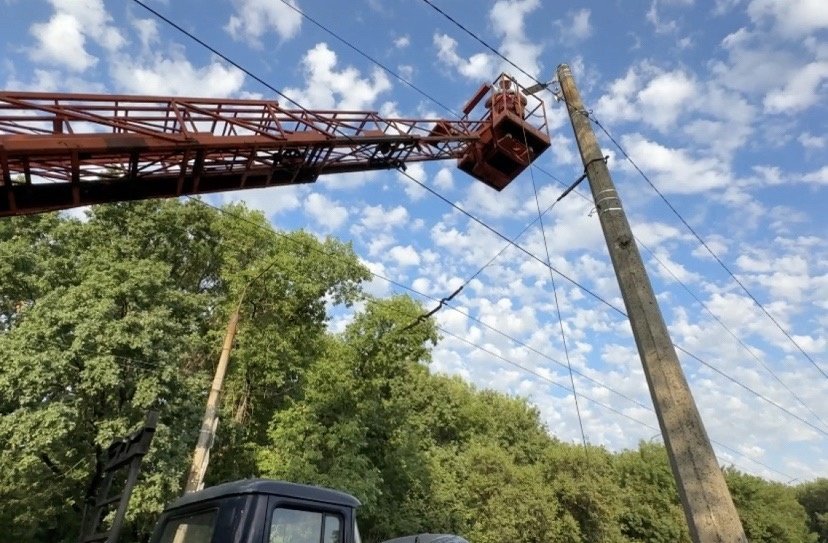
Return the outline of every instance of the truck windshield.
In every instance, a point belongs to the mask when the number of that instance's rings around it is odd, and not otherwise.
[[[361,540],[361,536],[359,530],[357,520],[355,516],[354,519],[354,539],[355,543],[362,543]]]

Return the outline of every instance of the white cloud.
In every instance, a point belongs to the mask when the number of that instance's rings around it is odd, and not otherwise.
[[[364,110],[370,108],[381,94],[391,89],[391,84],[385,73],[378,68],[374,69],[369,77],[363,77],[360,71],[350,66],[337,70],[337,54],[324,42],[318,44],[307,52],[302,59],[306,85],[304,89],[292,88],[284,89],[285,94],[298,102],[302,107],[324,109]]]
[[[590,37],[592,33],[592,27],[590,23],[591,10],[586,8],[567,13],[567,19],[561,19],[554,21],[560,38],[562,42],[582,41]]]
[[[781,88],[773,90],[766,95],[763,102],[766,110],[771,113],[793,113],[801,111],[817,103],[821,99],[825,97],[823,80],[828,79],[828,61],[814,61],[800,68],[789,78]],[[828,7],[824,10],[828,13]]]
[[[344,224],[348,217],[348,212],[345,207],[321,194],[317,193],[310,193],[306,199],[304,205],[304,210],[314,221],[322,226],[329,231],[335,230]]]
[[[675,71],[660,74],[653,78],[637,95],[638,100],[644,112],[643,120],[661,130],[665,131],[671,129],[675,124],[679,116],[687,107],[697,93],[696,84],[691,77],[682,71]]]
[[[398,181],[403,187],[404,192],[411,201],[419,201],[428,194],[426,190],[412,180],[412,178],[424,184],[428,181],[427,175],[423,164],[419,162],[408,164],[406,171],[397,171],[396,176]]]
[[[112,19],[106,10],[102,0],[50,0],[54,12],[48,21],[41,23],[34,23],[30,28],[30,32],[35,38],[37,45],[28,52],[32,60],[59,66],[77,72],[82,72],[96,65],[99,59],[87,51],[87,38],[110,52],[116,51],[125,44],[125,40],[117,28],[109,24]]]
[[[595,109],[601,119],[611,123],[619,121],[626,121],[635,120],[639,117],[640,113],[636,100],[636,95],[642,84],[637,69],[629,68],[624,76],[613,81],[609,86],[608,92],[598,99]]]
[[[156,44],[159,39],[159,35],[156,21],[153,19],[133,19],[132,24],[139,36],[143,48],[147,49],[152,45]]]
[[[823,149],[826,145],[826,138],[823,136],[817,136],[807,132],[801,134],[797,139],[802,146],[807,149]]]
[[[663,20],[658,11],[657,0],[652,0],[650,7],[646,13],[645,17],[653,26],[656,32],[660,34],[665,34],[675,32],[678,28],[678,23],[674,20]]]
[[[393,39],[393,43],[396,48],[401,49],[408,47],[410,44],[410,37],[407,35],[403,35]]]
[[[446,167],[442,167],[435,176],[434,181],[435,186],[439,189],[445,191],[453,189],[454,185],[453,170],[454,169]]]
[[[208,201],[213,201],[215,205],[224,205],[236,202],[242,202],[251,209],[261,211],[267,219],[272,219],[276,216],[300,208],[304,194],[308,192],[308,186],[294,185],[283,187],[274,187],[225,192],[214,195],[209,195],[205,197]]]
[[[30,57],[35,61],[56,64],[74,71],[83,71],[97,64],[98,60],[95,56],[89,54],[85,48],[85,36],[77,19],[68,14],[57,13],[47,23],[39,23],[32,25],[31,32],[38,42],[38,47],[31,51]]]
[[[397,245],[388,250],[388,257],[395,261],[397,265],[405,267],[406,266],[418,266],[420,263],[420,257],[416,250],[411,245],[403,246]]]
[[[260,39],[270,30],[275,31],[281,40],[287,40],[297,35],[300,29],[302,21],[302,15],[279,0],[233,0],[235,11],[226,24],[225,29],[234,39],[244,41],[255,47],[262,47]],[[295,0],[287,0],[292,7],[298,7]]]
[[[111,76],[117,88],[129,93],[159,95],[198,96],[225,97],[239,93],[244,83],[244,73],[237,69],[226,65],[216,59],[201,67],[194,66],[181,52],[174,51],[169,57],[159,54],[144,58],[137,58],[133,56],[118,56],[111,61],[110,68]]]
[[[398,206],[389,209],[379,205],[375,206],[367,206],[362,211],[362,217],[359,224],[369,230],[379,230],[392,228],[402,226],[407,222],[409,217],[408,212],[404,207]]]
[[[489,13],[489,20],[496,34],[502,37],[502,41],[499,50],[503,55],[533,77],[540,77],[541,67],[539,61],[543,48],[539,42],[528,39],[524,23],[524,19],[541,5],[540,0],[498,0],[493,6]],[[510,73],[523,85],[534,83],[522,73],[515,73],[514,67],[503,61],[496,71]]]
[[[803,176],[803,180],[807,182],[822,185],[828,185],[828,166],[823,166],[823,167],[815,171],[808,173]]]
[[[647,139],[638,133],[622,137],[622,144],[642,169],[648,173],[660,190],[671,193],[690,194],[727,186],[732,179],[728,166],[715,157],[693,156],[689,150],[680,148],[671,148]],[[622,162],[624,169],[629,167]]]
[[[753,0],[748,5],[747,12],[753,21],[759,23],[769,21],[779,33],[786,37],[793,38],[798,38],[820,29],[828,28],[828,10],[823,0]]]
[[[491,55],[484,53],[478,53],[473,55],[467,59],[461,57],[457,52],[457,41],[446,34],[434,34],[433,41],[438,51],[438,58],[444,65],[454,68],[462,75],[470,79],[477,80],[489,80],[494,78],[494,60]]]

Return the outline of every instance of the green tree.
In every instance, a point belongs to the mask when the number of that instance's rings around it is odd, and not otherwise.
[[[820,543],[828,543],[828,479],[817,479],[817,480],[802,484],[796,487],[796,498],[805,510],[808,516],[808,526],[811,531],[817,535],[817,540]]]
[[[16,511],[10,532],[26,539],[71,540],[78,524],[84,492],[92,472],[101,470],[107,445],[142,420],[147,409],[164,405],[164,418],[147,463],[156,475],[154,493],[137,491],[133,517],[139,517],[162,506],[161,500],[177,490],[185,443],[181,431],[169,431],[170,425],[189,429],[196,421],[189,396],[199,396],[198,381],[178,370],[191,345],[188,338],[198,338],[205,327],[199,320],[201,296],[181,291],[173,280],[171,263],[130,250],[130,240],[118,235],[105,225],[109,218],[92,214],[87,224],[69,220],[40,223],[51,230],[43,234],[61,245],[56,257],[41,261],[44,277],[61,277],[54,285],[45,285],[22,314],[18,314],[15,326],[0,337],[0,345],[7,358],[0,377],[0,396],[13,399],[5,404],[0,426],[0,461],[3,493],[13,496]],[[174,467],[174,474],[163,467]]]
[[[796,489],[796,493],[798,501],[804,508],[808,516],[809,528],[813,533],[817,534],[819,543],[828,543],[828,479],[822,478],[800,485]]]
[[[304,396],[287,408],[276,413],[271,424],[269,444],[260,451],[260,470],[267,476],[340,488],[354,493],[365,504],[360,514],[362,534],[368,542],[381,539],[391,534],[416,531],[424,520],[416,518],[406,505],[423,491],[427,468],[420,436],[408,429],[413,414],[410,382],[425,373],[430,356],[430,346],[437,338],[431,321],[407,328],[424,310],[406,296],[386,300],[370,300],[340,337],[331,337],[322,358],[308,372]]]
[[[622,534],[631,542],[664,543],[690,542],[689,534],[684,516],[679,501],[674,479],[668,463],[666,451],[663,446],[642,441],[636,451],[625,451],[617,455],[615,460],[622,496],[623,509],[620,515],[620,525]]]
[[[75,538],[86,488],[93,473],[100,470],[107,445],[139,424],[148,408],[161,409],[161,421],[130,506],[128,532],[138,539],[145,537],[159,509],[179,492],[192,450],[229,308],[237,301],[240,288],[267,265],[269,269],[249,295],[250,308],[239,337],[238,366],[229,383],[229,420],[237,410],[245,413],[243,429],[261,431],[271,416],[268,391],[283,393],[324,343],[327,304],[350,303],[359,295],[358,283],[368,275],[348,246],[333,240],[319,241],[303,232],[276,235],[261,215],[236,206],[224,214],[195,202],[169,201],[94,207],[85,222],[54,214],[0,221],[0,255],[9,256],[2,264],[13,279],[0,287],[0,345],[7,359],[0,371],[0,496],[3,527],[1,540],[69,541]],[[229,440],[232,447],[243,449],[250,432],[236,432],[241,444]],[[228,478],[251,474],[227,470]]]
[[[561,521],[568,525],[574,541],[609,543],[626,540],[622,535],[620,519],[622,508],[622,493],[618,483],[618,474],[611,455],[602,448],[590,446],[586,449],[582,446],[554,442],[547,446],[541,463],[543,467],[544,481],[553,490],[561,508]]]
[[[796,500],[796,490],[790,486],[764,480],[759,477],[742,473],[732,467],[725,470],[726,480],[749,541],[756,543],[789,543],[798,542],[805,543],[817,541],[816,535],[811,533],[808,527],[808,517],[804,507]]]

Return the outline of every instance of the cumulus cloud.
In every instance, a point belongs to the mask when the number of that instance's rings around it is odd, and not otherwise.
[[[233,0],[235,11],[226,24],[225,29],[234,39],[246,42],[254,47],[262,48],[261,39],[268,31],[275,31],[281,40],[287,40],[296,36],[300,29],[302,21],[302,15],[290,7],[298,7],[296,0],[288,0],[289,6],[281,1],[265,0]]]
[[[689,194],[707,191],[711,189],[724,187],[730,183],[732,177],[728,166],[716,157],[695,156],[686,149],[668,147],[637,134],[632,134],[623,137],[623,144],[631,156],[635,157],[640,167],[650,173],[659,189],[670,193]]]
[[[410,37],[407,35],[403,35],[396,37],[393,41],[394,46],[399,49],[404,49],[410,45]]]
[[[435,33],[433,37],[433,43],[437,49],[438,59],[445,65],[454,68],[462,75],[470,79],[477,80],[488,80],[494,78],[494,60],[491,54],[483,53],[477,53],[468,58],[461,57],[457,52],[457,41],[448,35],[444,34]]]
[[[541,66],[539,60],[543,47],[536,41],[527,39],[527,34],[525,30],[525,18],[541,6],[540,0],[498,0],[493,6],[489,13],[489,20],[496,34],[500,36],[502,41],[499,49],[504,55],[530,75],[536,78],[540,76]],[[527,85],[535,82],[521,73],[514,73],[514,69],[510,64],[502,62],[498,68],[498,72],[504,71],[512,74],[522,84]],[[588,14],[586,23],[588,27]]]
[[[747,10],[749,15],[755,22],[760,23],[769,22],[776,31],[789,38],[798,38],[820,29],[828,28],[828,10],[822,0],[750,0]]]
[[[375,206],[367,206],[362,209],[362,215],[359,224],[369,230],[379,230],[388,229],[405,225],[409,217],[408,211],[403,206],[396,206],[392,208],[386,208],[381,205]]]
[[[306,108],[357,110],[369,109],[381,94],[391,89],[391,84],[384,71],[376,67],[368,77],[364,77],[360,71],[350,66],[338,69],[338,59],[336,53],[324,42],[316,45],[303,56],[302,64],[306,86],[302,89],[291,87],[284,89],[285,93]]]
[[[410,245],[403,246],[397,245],[389,249],[388,257],[392,260],[399,266],[403,267],[412,266],[416,266],[420,264],[420,257],[417,251]]]
[[[824,87],[823,81],[828,80],[828,61],[815,61],[807,64],[799,69],[785,83],[783,87],[773,90],[766,95],[763,101],[766,111],[773,113],[795,113],[805,109],[815,104],[826,95],[821,91]]]
[[[244,73],[215,59],[205,66],[196,66],[187,59],[182,52],[173,50],[168,56],[158,53],[142,58],[133,56],[119,55],[110,62],[110,72],[115,85],[124,92],[131,93],[157,95],[198,96],[208,94],[213,97],[226,97],[240,92],[244,83]]]
[[[566,19],[559,19],[554,22],[561,41],[565,42],[582,41],[588,38],[592,35],[592,27],[590,23],[591,10],[586,8],[575,11],[569,12]]]
[[[337,229],[344,224],[348,217],[348,212],[346,208],[335,201],[321,194],[315,192],[308,195],[303,206],[305,213],[309,215],[311,219],[328,231],[332,231]]]
[[[54,12],[48,21],[34,24],[30,27],[30,32],[36,40],[36,45],[30,49],[29,54],[32,60],[51,64],[77,72],[82,72],[96,65],[99,59],[87,50],[87,39],[92,41],[107,51],[112,52],[119,50],[127,41],[116,27],[110,24],[112,20],[104,5],[103,0],[50,0]]]
[[[680,70],[660,74],[653,78],[638,94],[638,99],[645,112],[644,121],[662,130],[670,129],[675,125],[676,121],[687,105],[697,93],[696,85],[692,78]]]
[[[540,6],[540,0],[497,0],[489,12],[489,21],[496,35],[501,39],[498,50],[524,71],[535,77],[539,77],[540,67],[539,58],[543,48],[536,42],[527,39],[524,22],[525,18]],[[504,71],[512,74],[522,85],[533,82],[522,73],[515,73],[514,67],[489,53],[476,53],[468,57],[461,56],[457,51],[458,42],[447,34],[434,33],[433,42],[437,50],[438,60],[444,65],[454,69],[464,77],[475,80],[491,80],[500,72]],[[588,32],[588,13],[578,19],[579,31],[583,33]]]

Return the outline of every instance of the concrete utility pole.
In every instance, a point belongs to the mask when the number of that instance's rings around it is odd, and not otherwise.
[[[185,488],[185,494],[200,490],[203,486],[203,480],[209,460],[209,452],[213,442],[218,422],[218,408],[224,380],[229,362],[230,353],[238,326],[241,309],[244,296],[244,291],[238,304],[229,319],[221,353],[209,394],[203,420]]]
[[[569,68],[566,64],[558,66],[557,76],[589,181],[602,228],[624,301],[649,387],[692,539],[696,543],[748,543],[743,528],[681,367],[625,214]]]

